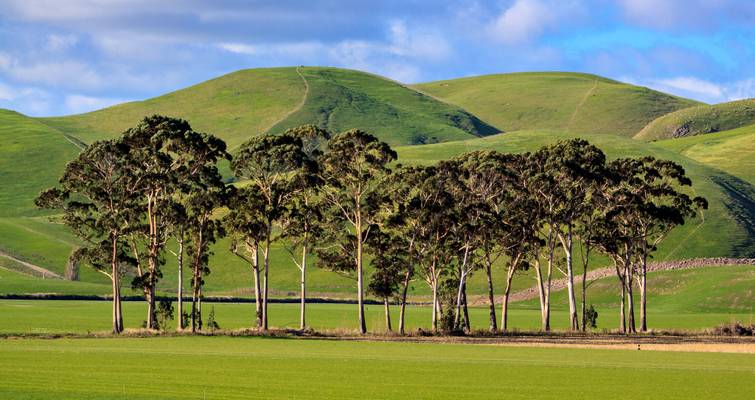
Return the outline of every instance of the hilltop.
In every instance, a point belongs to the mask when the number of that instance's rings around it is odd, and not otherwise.
[[[585,133],[605,133],[632,136],[649,122],[658,117],[677,110],[700,104],[691,100],[589,74],[562,72],[530,72],[524,73],[497,74],[431,82],[413,86],[433,96],[461,107],[505,131],[545,129]]]
[[[368,130],[391,145],[410,144],[464,139],[500,132],[495,128],[486,124],[460,108],[434,99],[396,82],[364,72],[332,68],[310,67],[277,68],[240,70],[184,89],[147,100],[122,104],[85,114],[39,119],[44,123],[88,143],[98,139],[114,137],[135,124],[146,115],[161,114],[187,119],[195,130],[210,132],[226,141],[232,150],[250,137],[269,132],[280,132],[286,128],[311,123],[336,132],[356,127]]]

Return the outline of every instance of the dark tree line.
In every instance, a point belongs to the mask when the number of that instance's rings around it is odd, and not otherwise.
[[[117,139],[94,142],[67,166],[58,186],[42,192],[36,201],[40,207],[63,210],[63,219],[85,243],[71,255],[77,261],[84,261],[110,278],[113,292],[113,333],[122,332],[121,279],[132,275],[131,287],[141,290],[148,305],[145,327],[160,329],[156,313],[156,289],[167,254],[176,257],[178,268],[178,329],[202,330],[202,288],[209,271],[211,244],[227,234],[231,239],[231,252],[250,266],[255,304],[254,326],[268,331],[270,253],[273,242],[283,241],[301,277],[300,329],[306,329],[306,278],[310,255],[318,266],[355,279],[360,333],[368,332],[364,312],[365,290],[384,302],[387,328],[391,331],[390,304],[399,304],[399,332],[404,335],[407,295],[412,282],[425,281],[432,294],[432,331],[470,331],[467,286],[471,275],[482,272],[486,276],[490,332],[508,330],[508,301],[516,274],[531,270],[536,278],[543,330],[550,330],[551,280],[558,274],[567,280],[570,330],[587,329],[586,278],[591,252],[598,250],[612,260],[620,286],[620,330],[635,333],[634,286],[640,288],[640,331],[647,330],[647,260],[668,232],[708,204],[703,198],[687,196],[680,187],[692,185],[681,165],[649,157],[608,161],[600,149],[581,139],[564,140],[531,153],[504,154],[493,151],[472,152],[429,166],[392,165],[398,156],[389,146],[368,133],[356,129],[335,135],[309,124],[280,134],[251,137],[231,158],[222,139],[192,130],[187,121],[152,115]],[[505,270],[500,320],[497,314],[493,270],[501,264]],[[239,184],[226,186],[218,170],[218,161],[228,159]],[[574,253],[582,258],[581,306],[576,303]],[[191,272],[191,309],[183,312],[184,267]],[[365,263],[371,263],[372,276],[366,276]]]

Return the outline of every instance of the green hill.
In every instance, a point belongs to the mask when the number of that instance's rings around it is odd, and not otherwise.
[[[505,131],[544,129],[589,133],[608,133],[629,136],[633,135],[652,120],[667,113],[699,104],[694,101],[588,74],[556,72],[537,72],[488,75],[424,83],[414,87],[431,95],[457,105]]]
[[[748,125],[755,124],[755,98],[712,105],[701,105],[677,111],[660,117],[652,121],[635,135],[635,139],[648,140],[655,140],[691,136],[711,133],[733,129]]]
[[[659,146],[675,151],[687,157],[714,168],[721,170],[755,185],[755,124],[735,129],[704,135],[662,140],[654,143]]]
[[[127,103],[80,115],[39,119],[44,123],[89,143],[100,138],[115,137],[145,116],[158,113],[187,119],[195,129],[212,133],[226,141],[232,150],[248,138],[268,131],[279,132],[289,127],[313,123],[337,132],[356,127],[368,130],[392,145],[465,139],[500,132],[457,107],[441,102],[395,82],[363,72],[331,68],[290,67],[282,68],[242,70],[149,100]]]

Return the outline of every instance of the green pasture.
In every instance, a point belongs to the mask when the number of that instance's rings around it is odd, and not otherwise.
[[[503,131],[534,130],[549,129],[585,133],[603,133],[632,136],[653,119],[670,112],[695,105],[700,103],[667,94],[589,74],[561,72],[529,72],[478,76],[418,84],[413,87],[461,107]]]
[[[0,397],[18,399],[247,399],[251,398],[278,399],[407,399],[571,399],[624,397],[631,398],[686,399],[692,398],[719,399],[743,397],[755,390],[755,358],[746,354],[705,353],[517,347],[457,344],[371,342],[217,337],[178,337],[170,338],[70,339],[46,340],[0,340]]]

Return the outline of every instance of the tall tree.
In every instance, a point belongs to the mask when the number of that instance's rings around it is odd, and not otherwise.
[[[396,232],[378,230],[372,234],[368,244],[372,249],[375,255],[370,262],[374,272],[371,277],[368,289],[371,293],[383,300],[385,313],[386,331],[392,331],[390,308],[390,299],[397,294],[409,262],[408,246],[405,238]]]
[[[231,167],[238,178],[249,180],[251,185],[259,192],[262,208],[259,214],[264,224],[262,243],[263,247],[262,292],[262,329],[268,331],[268,303],[269,285],[268,281],[271,243],[280,237],[280,233],[275,236],[273,229],[284,217],[295,193],[294,179],[306,159],[302,146],[302,139],[287,135],[278,136],[270,135],[263,135],[251,139],[243,144],[231,163]]]
[[[396,159],[397,155],[386,143],[380,141],[375,137],[361,130],[350,130],[337,136],[329,142],[328,151],[323,155],[320,174],[324,182],[322,197],[325,207],[324,217],[332,231],[353,241],[354,246],[353,259],[357,280],[357,291],[359,322],[359,329],[362,334],[367,332],[364,310],[364,277],[363,266],[364,246],[369,237],[371,227],[376,223],[383,201],[382,185],[388,172],[387,164]]]
[[[125,251],[124,238],[129,228],[129,221],[135,200],[131,187],[134,177],[123,162],[127,149],[121,142],[109,140],[92,143],[74,160],[68,164],[60,180],[60,187],[52,188],[42,192],[36,200],[37,207],[63,210],[63,221],[86,244],[71,255],[77,259],[84,260],[110,279],[112,288],[112,331],[116,334],[123,332],[123,317],[121,301],[121,280],[128,257]]]
[[[263,214],[265,207],[263,198],[254,187],[246,186],[237,189],[229,198],[229,211],[223,220],[226,230],[231,237],[231,252],[250,265],[254,280],[253,289],[255,300],[255,320],[254,325],[257,329],[262,327],[262,300],[259,258],[259,245],[264,242],[267,232],[266,219]]]
[[[321,235],[322,228],[320,222],[322,215],[318,194],[323,183],[319,169],[320,160],[331,136],[329,132],[313,125],[306,125],[289,129],[283,134],[302,140],[302,150],[304,157],[302,165],[292,184],[293,196],[284,219],[284,235],[289,245],[288,249],[294,263],[300,272],[300,329],[306,329],[306,294],[307,258],[315,239]]]

